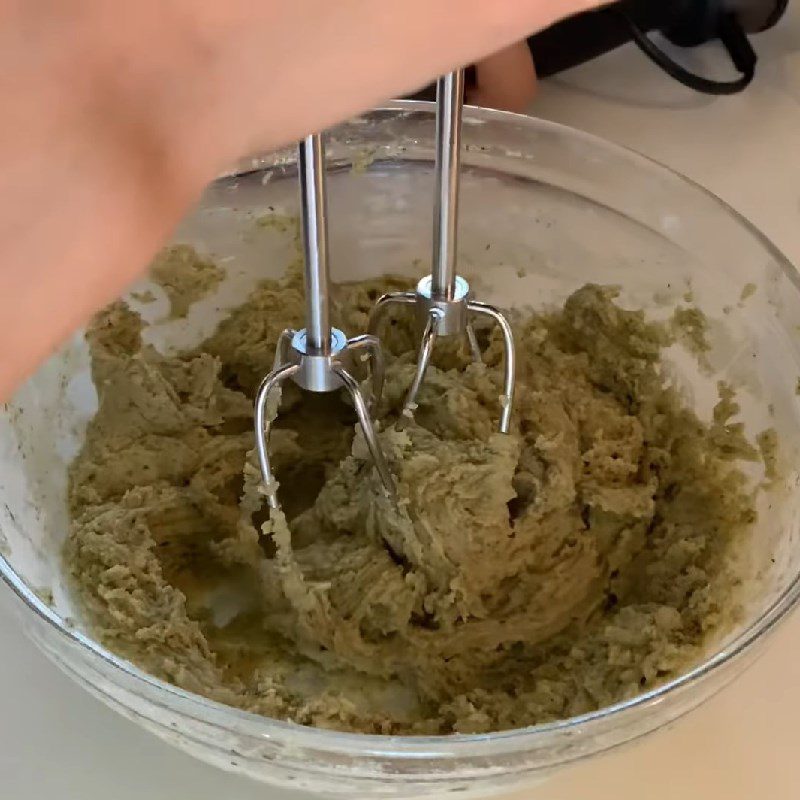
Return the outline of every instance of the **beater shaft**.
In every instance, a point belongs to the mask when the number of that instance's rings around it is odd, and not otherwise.
[[[512,329],[504,315],[494,306],[474,300],[468,282],[457,274],[457,245],[462,124],[465,71],[461,69],[440,78],[437,83],[434,214],[431,274],[420,280],[414,292],[395,292],[380,297],[370,317],[369,332],[376,335],[384,312],[392,305],[414,305],[421,340],[415,372],[406,396],[403,410],[410,413],[416,405],[416,398],[424,380],[437,338],[456,335],[466,337],[474,360],[480,364],[482,357],[470,315],[484,315],[500,326],[505,355],[503,390],[499,428],[502,433],[509,433],[516,374],[515,348]]]
[[[298,165],[301,193],[301,208],[303,223],[304,270],[306,293],[306,321],[307,343],[309,351],[321,355],[329,355],[331,328],[329,314],[329,298],[327,216],[324,157],[322,137],[316,134],[308,137],[298,146]]]
[[[465,71],[461,69],[439,78],[437,83],[436,140],[435,206],[433,236],[434,245],[431,287],[432,295],[448,300],[453,300],[455,290],[461,139]]]

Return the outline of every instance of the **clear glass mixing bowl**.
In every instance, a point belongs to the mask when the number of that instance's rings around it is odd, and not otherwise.
[[[690,673],[637,698],[576,719],[488,735],[420,738],[355,735],[308,728],[232,710],[162,683],[100,647],[83,630],[62,580],[58,555],[68,527],[65,499],[66,469],[96,404],[85,345],[79,335],[41,368],[0,415],[0,572],[19,597],[20,620],[30,636],[54,662],[100,699],[160,737],[211,763],[269,782],[337,795],[418,797],[438,793],[486,794],[540,781],[557,768],[624,743],[667,724],[712,696],[751,661],[769,632],[797,602],[800,586],[798,459],[800,405],[795,390],[800,367],[800,294],[796,272],[770,243],[738,215],[700,187],[637,154],[572,129],[516,115],[470,109],[466,115],[460,246],[462,266],[482,298],[504,306],[555,304],[586,281],[620,284],[623,302],[663,317],[687,290],[711,320],[712,366],[742,389],[742,417],[754,433],[772,424],[779,433],[783,477],[771,493],[762,495],[750,559],[752,575],[740,627],[710,647],[706,660]],[[331,242],[334,278],[345,280],[394,271],[417,275],[430,250],[433,122],[431,105],[403,102],[336,128],[329,143]],[[175,237],[215,256],[229,274],[215,296],[193,307],[186,321],[166,320],[164,292],[144,281],[159,299],[142,308],[152,341],[165,350],[197,342],[261,277],[281,273],[292,251],[291,235],[254,224],[254,218],[268,210],[295,212],[298,204],[293,152],[250,159],[212,185]],[[716,395],[713,383],[686,354],[672,348],[674,370],[701,416],[708,416]],[[742,301],[745,285],[754,284],[755,294]]]

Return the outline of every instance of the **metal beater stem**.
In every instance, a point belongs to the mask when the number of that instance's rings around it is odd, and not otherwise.
[[[326,201],[324,154],[321,135],[313,134],[304,139],[298,146],[298,163],[301,191],[301,206],[303,218],[303,244],[305,256],[304,274],[305,278],[307,348],[309,353],[326,356],[331,353],[331,329],[329,311],[330,292],[328,266],[327,210]]]
[[[464,68],[440,77],[437,84],[436,133],[435,207],[433,237],[434,246],[431,282],[431,293],[434,297],[446,300],[453,300],[455,292],[459,185],[461,138],[465,73]]]

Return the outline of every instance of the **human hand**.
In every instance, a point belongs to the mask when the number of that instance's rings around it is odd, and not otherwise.
[[[595,0],[408,0],[391,11],[381,0],[225,0],[139,0],[130,4],[103,0],[0,0],[0,103],[4,112],[0,149],[0,397],[5,397],[47,354],[102,304],[118,294],[144,267],[206,183],[229,162],[248,151],[273,148],[330,125],[358,111],[419,86],[439,74],[498,50],[565,15],[596,5]]]

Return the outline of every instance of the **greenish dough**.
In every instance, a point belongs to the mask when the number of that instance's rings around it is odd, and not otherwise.
[[[271,443],[286,518],[268,516],[253,455],[252,403],[257,383],[271,368],[277,335],[285,325],[302,325],[302,281],[296,268],[279,281],[267,281],[197,349],[169,358],[142,343],[140,317],[119,301],[97,316],[88,334],[100,404],[70,475],[71,530],[64,557],[89,628],[103,644],[154,675],[185,689],[252,712],[315,726],[384,734],[441,734],[501,730],[569,717],[632,697],[686,671],[702,657],[709,636],[728,630],[739,614],[735,554],[755,520],[753,493],[740,465],[761,456],[731,417],[737,408],[724,384],[713,420],[701,423],[662,374],[659,355],[675,338],[674,325],[646,323],[643,313],[619,308],[614,290],[589,284],[575,292],[560,310],[515,318],[519,373],[512,434],[496,433],[502,381],[502,346],[494,329],[478,328],[486,363],[475,365],[461,344],[441,340],[412,420],[399,414],[412,375],[417,338],[401,309],[382,332],[389,361],[380,436],[398,483],[399,504],[388,501],[355,430],[354,412],[340,396],[311,396],[287,386]],[[368,311],[383,291],[406,288],[407,280],[389,278],[336,287],[336,320],[350,335],[365,330]]]
[[[164,248],[157,256],[150,268],[151,278],[163,288],[167,295],[170,305],[170,317],[178,319],[187,317],[191,305],[211,293],[224,277],[224,272],[213,262],[200,256],[191,246],[181,244]],[[145,293],[136,299],[147,301],[154,298],[152,293]]]

